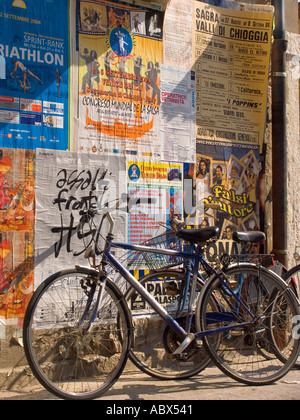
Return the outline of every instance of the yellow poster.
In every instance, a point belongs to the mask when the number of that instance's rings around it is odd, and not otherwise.
[[[216,143],[222,146],[228,142],[241,144],[262,145],[265,128],[268,83],[272,34],[272,24],[273,18],[272,7],[266,12],[226,9],[199,2],[194,2],[193,31],[193,60],[196,73],[196,104],[197,108],[196,131],[196,139],[202,142]],[[243,4],[240,9],[244,9]]]

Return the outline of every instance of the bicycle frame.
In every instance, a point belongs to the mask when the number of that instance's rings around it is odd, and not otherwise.
[[[213,267],[210,266],[204,258],[200,246],[197,247],[195,253],[172,250],[164,250],[150,247],[141,245],[135,245],[119,242],[113,242],[112,227],[107,236],[105,248],[103,253],[102,262],[104,270],[107,263],[110,263],[141,296],[167,324],[183,341],[177,350],[172,354],[180,354],[194,339],[198,339],[209,334],[220,333],[225,333],[233,329],[251,325],[255,321],[255,317],[249,310],[235,293],[231,289]],[[126,250],[143,252],[158,253],[169,256],[186,258],[194,260],[192,286],[189,303],[188,312],[188,316],[190,319],[187,330],[183,329],[179,324],[155,299],[139,282],[111,253],[111,248],[120,248]],[[193,313],[193,306],[195,299],[196,285],[198,270],[200,263],[207,274],[216,276],[221,282],[227,293],[235,299],[238,305],[242,306],[247,313],[249,314],[251,321],[228,326],[221,327],[207,331],[195,333],[190,333],[191,324]],[[233,321],[237,319],[234,313],[226,313],[222,314],[218,314],[219,321]]]

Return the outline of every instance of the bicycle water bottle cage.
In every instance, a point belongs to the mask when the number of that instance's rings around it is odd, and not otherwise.
[[[195,243],[204,242],[209,240],[213,238],[217,238],[219,234],[219,228],[214,226],[213,226],[201,229],[181,229],[177,231],[176,235],[182,239],[183,239],[189,242]]]
[[[266,238],[264,233],[259,231],[252,231],[250,232],[234,232],[232,236],[233,240],[239,243],[242,242],[261,242],[265,240]]]

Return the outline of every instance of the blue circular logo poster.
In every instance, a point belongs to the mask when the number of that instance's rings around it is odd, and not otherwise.
[[[131,181],[135,182],[139,180],[140,176],[140,170],[138,166],[139,165],[134,164],[130,166],[128,170],[128,175]]]
[[[119,57],[127,57],[132,51],[133,47],[133,43],[132,38],[130,34],[126,29],[121,26],[118,27],[113,29],[110,34],[109,40],[112,51]]]

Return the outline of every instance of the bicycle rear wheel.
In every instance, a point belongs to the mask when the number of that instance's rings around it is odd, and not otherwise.
[[[229,328],[224,332],[217,331],[208,335],[204,338],[204,345],[218,367],[226,374],[237,381],[251,385],[264,385],[272,383],[284,376],[293,366],[298,356],[300,348],[300,341],[293,333],[295,319],[299,314],[299,308],[296,300],[281,278],[268,270],[251,264],[238,264],[227,269],[225,273],[226,286],[216,277],[210,280],[206,285],[196,310],[196,324],[197,328],[207,332],[222,327]],[[230,290],[238,284],[241,284],[240,304],[232,295]],[[211,306],[212,297],[218,300],[220,311],[216,312]],[[268,349],[269,357],[265,358],[261,351],[264,347]],[[278,351],[279,343],[284,357]]]
[[[142,298],[135,290],[131,288],[127,292],[125,296],[132,315],[132,319],[134,331],[134,335],[129,355],[130,360],[141,370],[151,376],[160,379],[179,379],[188,378],[198,373],[207,367],[210,362],[210,358],[204,348],[201,342],[194,342],[185,350],[184,354],[176,356],[171,355],[178,347],[182,341],[176,335]],[[138,280],[162,305],[175,319],[178,308],[180,292],[185,284],[186,279],[183,270],[164,269],[147,275]],[[186,307],[178,320],[185,329],[186,313]],[[202,288],[202,283],[198,280],[197,285],[197,293],[199,294]],[[195,324],[193,319],[192,332],[195,332]]]
[[[285,273],[282,277],[285,282],[290,286],[291,290],[295,293],[296,297],[300,300],[300,264],[298,264]],[[295,368],[300,369],[300,353],[299,356],[295,364]],[[300,323],[300,318],[299,321]]]
[[[285,273],[284,273],[282,277],[285,282],[289,285],[291,289],[295,294],[298,299],[300,299],[300,264],[298,264]]]
[[[102,287],[99,281],[97,271],[77,268],[62,271],[53,275],[43,282],[35,292],[29,304],[25,315],[23,332],[25,353],[29,364],[36,377],[45,388],[59,397],[66,399],[92,399],[98,397],[109,389],[115,382],[122,372],[127,360],[131,337],[130,314],[124,300],[119,294],[118,289],[108,279],[101,300],[95,306]]]

